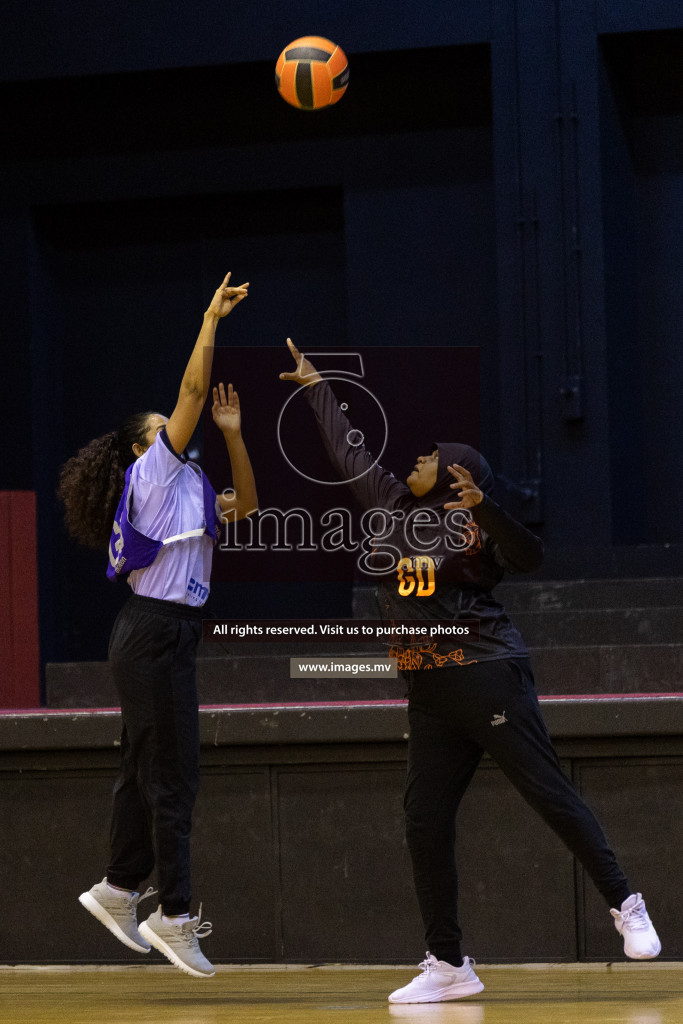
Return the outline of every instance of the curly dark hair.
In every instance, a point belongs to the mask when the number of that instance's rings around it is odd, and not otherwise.
[[[62,466],[57,493],[64,507],[65,524],[70,535],[86,547],[99,549],[108,548],[115,512],[123,490],[126,469],[135,459],[131,446],[135,443],[145,446],[148,420],[152,412],[143,412],[128,417],[117,431],[108,433],[89,442]]]

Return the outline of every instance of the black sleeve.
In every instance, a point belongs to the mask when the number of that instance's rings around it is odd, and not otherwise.
[[[322,381],[308,387],[306,396],[316,418],[317,424],[330,461],[341,478],[347,480],[349,488],[364,508],[381,508],[391,510],[403,495],[410,493],[408,487],[386,470],[379,466],[370,452],[362,445],[350,445],[348,438],[352,425],[342,411],[328,382]]]
[[[470,509],[473,520],[490,538],[494,543],[493,555],[498,563],[505,569],[512,572],[532,572],[541,565],[543,557],[543,542],[506,512],[485,494],[482,502]]]

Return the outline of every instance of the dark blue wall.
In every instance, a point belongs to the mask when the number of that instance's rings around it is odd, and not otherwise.
[[[100,560],[73,547],[64,536],[54,494],[59,465],[80,445],[140,406],[169,410],[205,304],[226,268],[252,282],[252,295],[220,331],[243,345],[278,345],[288,333],[305,344],[345,346],[476,346],[481,369],[481,446],[507,485],[507,504],[545,536],[548,575],[674,572],[680,556],[683,442],[678,420],[683,377],[680,295],[683,10],[674,1],[576,0],[558,5],[525,0],[424,0],[397,5],[324,2],[226,5],[47,3],[5,5],[0,35],[1,243],[4,253],[0,290],[7,380],[1,488],[34,488],[39,496],[42,654],[45,660],[102,656],[111,614],[124,595],[102,586]],[[318,115],[294,111],[280,101],[273,84],[274,59],[289,39],[312,31],[336,39],[350,56],[351,85],[339,105]],[[412,352],[386,369],[398,396],[406,380],[420,375]],[[348,608],[348,591],[328,591],[329,613]],[[428,425],[430,383],[420,380],[418,395]],[[258,406],[258,387],[245,384],[250,417]]]

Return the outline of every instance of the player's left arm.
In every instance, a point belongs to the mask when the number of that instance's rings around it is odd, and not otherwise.
[[[226,521],[234,522],[251,514],[258,510],[258,500],[254,475],[249,456],[241,432],[241,414],[239,396],[231,383],[226,394],[224,386],[221,382],[213,391],[212,415],[225,440],[231,465],[233,480],[233,493],[217,495],[221,510]]]
[[[468,470],[463,467],[454,464],[447,469],[454,478],[454,483],[450,486],[459,493],[459,499],[445,504],[444,509],[468,509],[475,523],[489,536],[496,546],[496,559],[502,567],[514,572],[532,572],[541,565],[543,557],[543,542],[501,508],[477,486]]]

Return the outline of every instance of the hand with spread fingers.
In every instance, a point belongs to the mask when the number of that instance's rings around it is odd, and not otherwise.
[[[240,404],[238,394],[231,383],[228,386],[227,396],[223,382],[213,389],[213,396],[212,415],[214,421],[223,434],[236,434],[240,433],[241,423]]]
[[[302,385],[311,385],[317,383],[322,379],[315,369],[311,362],[298,350],[290,338],[287,338],[287,344],[292,355],[297,365],[295,371],[289,372],[284,372],[279,375],[281,380],[291,380]]]
[[[456,464],[447,467],[448,471],[454,478],[455,482],[450,485],[451,489],[459,490],[460,494],[460,500],[443,504],[445,509],[469,509],[481,503],[484,497],[483,493],[477,486],[474,481],[470,472],[466,469]]]

